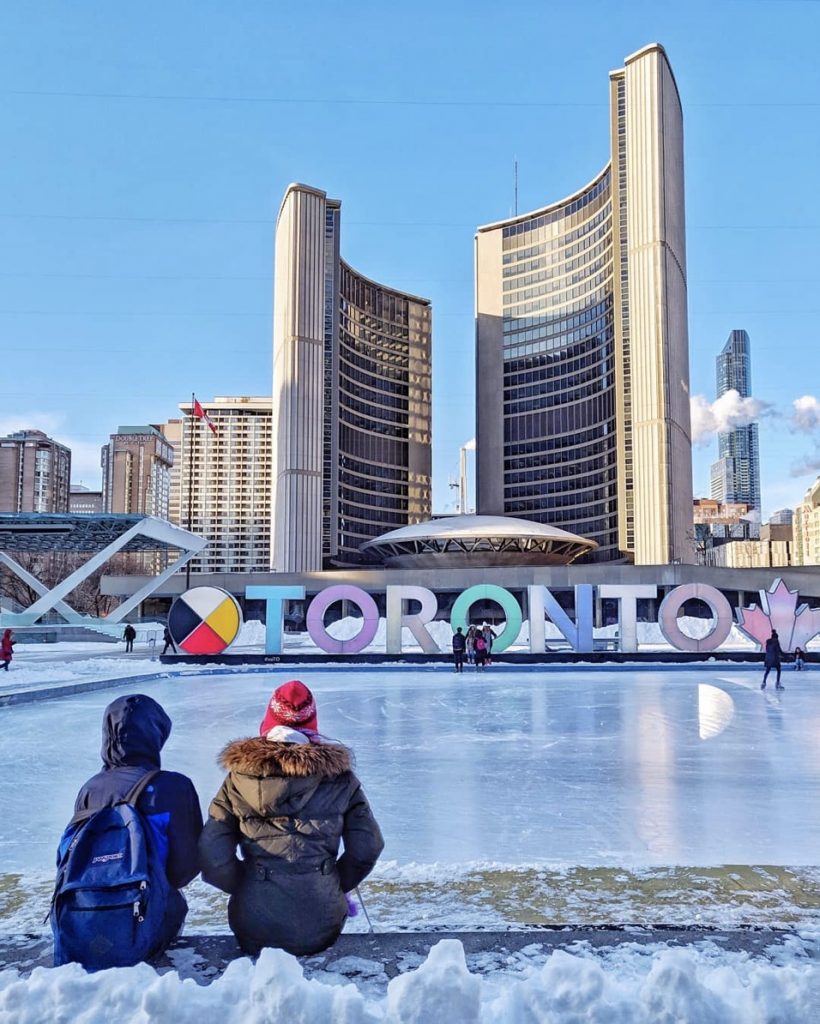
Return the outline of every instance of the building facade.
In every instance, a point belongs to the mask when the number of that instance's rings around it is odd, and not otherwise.
[[[745,502],[759,514],[761,507],[758,424],[752,423],[718,434],[719,458],[711,467],[711,497],[722,502]],[[737,391],[741,398],[751,397],[751,357],[749,336],[745,330],[732,330],[716,362],[717,398],[732,390]]]
[[[95,515],[101,514],[103,510],[103,500],[102,491],[96,491],[81,485],[71,484],[69,498],[69,510],[70,514]]]
[[[552,524],[598,542],[589,560],[663,564],[694,561],[684,206],[682,110],[674,78],[663,49],[656,43],[627,58],[624,67],[610,73],[611,160],[598,176],[580,191],[550,206],[478,229],[476,240],[477,421],[477,507],[480,514],[510,514]]]
[[[174,460],[174,449],[157,426],[152,425],[120,426],[101,450],[103,513],[148,515],[164,519],[169,519],[171,471]]]
[[[212,402],[199,401],[215,429],[211,430],[204,421],[194,416],[191,402],[180,404],[184,419],[171,421],[163,427],[167,439],[174,447],[175,455],[169,506],[171,521],[207,539],[209,545],[190,563],[194,572],[244,572],[267,571],[270,563],[271,449],[271,401],[269,397],[216,397]]]
[[[815,566],[820,565],[820,478],[819,476],[807,491],[802,502],[795,508],[792,526],[794,535],[795,555],[795,565]]]
[[[23,430],[0,438],[0,512],[68,513],[69,509],[71,454],[70,449],[37,430]]]
[[[356,562],[359,546],[391,529],[428,519],[431,511],[431,302],[387,287],[360,275],[340,258],[341,204],[316,188],[292,184],[287,190],[277,219],[276,238],[273,351],[273,498],[271,514],[271,569],[282,572],[316,571],[330,565]]]

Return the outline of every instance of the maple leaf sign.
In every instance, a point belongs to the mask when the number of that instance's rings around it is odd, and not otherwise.
[[[805,603],[797,610],[798,591],[790,591],[781,578],[776,578],[769,591],[759,590],[761,604],[737,609],[738,629],[763,649],[773,630],[778,632],[782,650],[791,651],[798,646],[804,649],[810,640],[820,633],[820,609],[810,609]]]

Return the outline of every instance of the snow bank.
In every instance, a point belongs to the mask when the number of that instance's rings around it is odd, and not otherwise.
[[[306,978],[298,961],[282,951],[265,949],[255,964],[246,958],[232,962],[222,976],[205,987],[171,972],[161,976],[146,965],[88,975],[75,964],[52,970],[36,969],[27,980],[11,970],[0,974],[0,1024],[40,1024],[44,1021],[101,1024],[111,1021],[168,1024],[198,1024],[217,1019],[228,1024],[379,1024],[432,1024],[443,1020],[450,1024],[584,1024],[655,1024],[662,1021],[698,1024],[749,1024],[756,1021],[806,1022],[814,1019],[820,993],[820,968],[795,954],[788,963],[779,965],[727,952],[707,943],[702,949],[626,946],[597,953],[582,944],[573,952],[555,951],[539,964],[518,961],[518,974],[503,970],[485,974],[471,957],[474,974],[469,968],[461,942],[449,938],[438,943],[419,967],[388,982],[385,996],[325,971],[322,980]],[[372,963],[373,971],[383,974],[382,964]]]

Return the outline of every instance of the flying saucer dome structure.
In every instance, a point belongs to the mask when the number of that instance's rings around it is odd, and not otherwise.
[[[597,548],[597,543],[555,527],[508,516],[461,515],[420,523],[396,529],[362,545],[362,553],[382,560],[388,568],[492,567],[518,565],[566,565]]]

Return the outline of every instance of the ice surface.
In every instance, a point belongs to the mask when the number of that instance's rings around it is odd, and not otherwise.
[[[384,860],[404,869],[414,864],[471,865],[625,866],[750,864],[815,865],[820,847],[820,705],[813,673],[784,673],[785,693],[760,692],[756,674],[701,667],[689,671],[527,672],[495,667],[480,675],[419,668],[366,670],[301,666],[284,671],[173,678],[139,684],[166,707],[174,723],[163,764],[193,777],[205,808],[222,780],[215,756],[227,740],[255,733],[272,688],[297,673],[317,694],[320,729],[354,748],[360,775],[387,838]],[[5,872],[52,868],[54,848],[80,785],[99,767],[100,714],[107,703],[134,685],[39,704],[0,709],[2,790],[0,794],[0,858]]]

